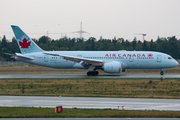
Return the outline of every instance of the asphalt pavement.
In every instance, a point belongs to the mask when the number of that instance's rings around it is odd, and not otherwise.
[[[5,75],[0,75],[0,79],[9,78],[162,78],[160,77],[169,78],[180,78],[180,74],[166,74],[162,75],[158,74],[101,74],[97,76],[88,76],[85,74],[9,74]]]
[[[65,97],[61,96],[57,97],[53,97],[35,96],[0,96],[0,106],[7,107],[40,107],[47,108],[45,107],[51,108],[55,108],[55,106],[63,106],[63,108],[76,108],[95,109],[118,109],[118,105],[119,107],[119,109],[132,110],[156,110],[175,111],[180,111],[180,104],[179,99],[159,99],[139,98],[110,98],[90,97]]]

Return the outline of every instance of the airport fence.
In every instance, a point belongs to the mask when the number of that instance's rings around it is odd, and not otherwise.
[[[0,65],[16,65],[21,66],[25,65],[29,65],[31,64],[27,63],[16,61],[0,61]]]

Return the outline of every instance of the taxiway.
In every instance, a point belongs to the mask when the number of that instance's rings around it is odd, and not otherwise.
[[[132,110],[159,110],[180,111],[180,104],[179,99],[155,99],[135,98],[109,98],[89,97],[50,97],[32,96],[0,96],[0,106],[3,107],[42,107],[55,108],[55,106],[63,106],[63,108],[76,108],[95,109],[118,109],[118,105],[119,107],[119,109]],[[121,107],[124,106],[123,108]]]
[[[9,74],[5,75],[0,75],[0,79],[7,78],[162,78],[160,77],[169,78],[180,78],[180,74],[167,74],[163,75],[157,74],[101,74],[97,76],[88,76],[85,74]]]

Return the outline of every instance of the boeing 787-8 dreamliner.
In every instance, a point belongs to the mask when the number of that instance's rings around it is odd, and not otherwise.
[[[99,74],[98,69],[100,69],[107,73],[119,73],[124,72],[128,69],[159,69],[161,70],[160,74],[163,75],[166,68],[170,68],[175,67],[179,65],[178,62],[169,55],[164,53],[159,52],[147,51],[126,51],[122,50],[118,51],[45,51],[43,50],[29,37],[17,26],[12,25],[11,27],[12,27],[14,33],[21,53],[10,54],[6,53],[6,54],[10,55],[17,60],[32,64],[48,67],[54,68],[65,69],[88,69],[87,75],[89,76],[93,75],[94,76]]]

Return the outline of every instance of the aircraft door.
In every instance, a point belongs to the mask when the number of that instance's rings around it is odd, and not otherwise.
[[[161,55],[157,55],[157,62],[161,62],[162,60],[162,56]]]
[[[132,56],[130,57],[129,58],[129,62],[133,62],[134,61],[134,57]]]
[[[48,62],[48,55],[44,55],[44,62]]]

